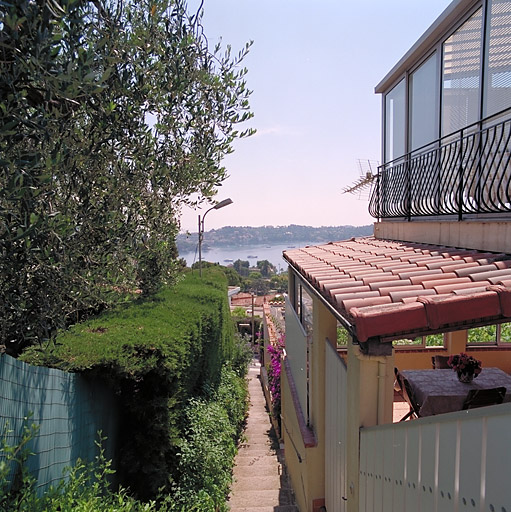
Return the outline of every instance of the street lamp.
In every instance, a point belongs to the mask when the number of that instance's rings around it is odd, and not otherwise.
[[[206,211],[202,217],[202,220],[200,214],[198,217],[198,225],[199,247],[199,274],[202,278],[202,243],[204,231],[204,219],[208,212],[214,209],[217,210],[233,203],[233,201],[229,198],[228,198],[221,201]]]

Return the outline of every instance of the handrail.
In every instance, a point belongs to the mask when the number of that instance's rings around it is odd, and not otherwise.
[[[410,221],[413,217],[451,215],[462,221],[463,216],[470,214],[507,214],[511,212],[511,107],[457,131],[440,138],[379,167],[378,174],[374,183],[369,206],[369,213],[376,218],[405,218]],[[489,125],[491,121],[505,116],[505,119]]]

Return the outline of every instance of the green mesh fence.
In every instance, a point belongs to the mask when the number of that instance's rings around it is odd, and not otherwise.
[[[38,491],[43,492],[49,485],[56,485],[63,476],[64,469],[74,464],[78,458],[93,461],[97,453],[98,430],[108,439],[103,444],[107,458],[113,459],[118,419],[116,400],[112,392],[100,383],[76,374],[67,373],[56,369],[32,366],[17,360],[7,355],[1,355],[0,360],[0,433],[11,446],[19,441],[28,416],[28,426],[35,424],[39,426],[39,431],[28,447],[34,455],[29,457],[28,468],[37,481]],[[12,466],[9,481],[13,482],[15,467]]]

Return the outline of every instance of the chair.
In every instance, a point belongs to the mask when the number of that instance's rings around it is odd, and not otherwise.
[[[471,389],[468,393],[463,405],[463,410],[466,410],[481,407],[499,404],[503,402],[506,392],[506,387],[496,387],[498,388],[480,389]]]
[[[448,360],[450,356],[448,356],[436,355],[431,357],[433,370],[434,369],[448,369],[450,368],[447,363]]]
[[[420,406],[415,399],[413,391],[409,382],[399,371],[396,367],[394,371],[397,383],[403,397],[410,407],[410,411],[402,418],[401,418],[400,422],[405,421],[410,417],[420,418]]]

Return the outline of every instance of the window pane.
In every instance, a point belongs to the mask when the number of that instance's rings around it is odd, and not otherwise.
[[[405,154],[405,99],[406,93],[404,79],[385,96],[385,162],[389,162]]]
[[[485,112],[485,117],[494,114],[511,106],[511,1],[507,0],[490,0],[488,9],[490,13],[488,31],[489,36],[488,53],[486,57]]]
[[[438,121],[437,114],[438,110],[437,103],[439,88],[437,66],[437,54],[435,53],[414,72],[410,75],[410,119],[411,141],[411,151],[425,145],[435,140],[439,137],[438,130]]]
[[[339,323],[337,326],[337,346],[346,347],[348,343],[349,335],[348,331],[342,326]]]
[[[424,347],[424,338],[422,337],[418,337],[414,339],[405,339],[395,340],[392,342],[394,347],[400,347],[404,348],[408,347],[413,348],[420,347]]]
[[[504,323],[500,325],[500,343],[511,343],[511,323]]]
[[[480,9],[468,20],[450,37],[443,43],[443,73],[442,96],[442,135],[446,135],[476,122],[479,118],[480,72],[481,63],[482,9]]]
[[[299,285],[301,286],[301,321],[304,328],[307,334],[308,335],[312,333],[313,317],[313,301],[311,296],[307,292],[304,286]]]
[[[442,334],[435,334],[437,335],[432,335],[426,336],[426,346],[444,346],[444,335]]]
[[[468,343],[477,343],[492,344],[496,344],[496,337],[497,325],[490,325],[468,330]]]

